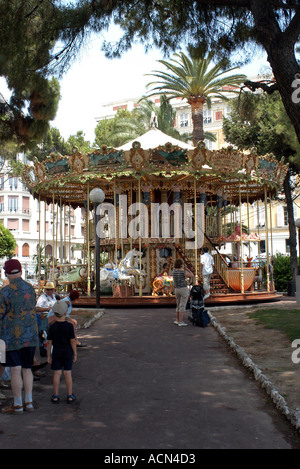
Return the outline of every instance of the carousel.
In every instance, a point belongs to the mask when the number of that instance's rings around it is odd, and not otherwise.
[[[194,283],[202,284],[200,257],[203,247],[207,246],[214,258],[215,270],[211,280],[211,294],[206,303],[246,302],[279,299],[274,287],[271,269],[265,268],[265,275],[261,273],[262,264],[254,265],[248,253],[253,242],[258,246],[261,239],[260,233],[248,230],[249,211],[255,202],[265,205],[266,213],[270,202],[282,186],[288,167],[272,155],[258,156],[255,151],[244,153],[230,147],[210,152],[201,141],[196,148],[173,139],[156,129],[152,129],[138,139],[119,148],[110,148],[104,145],[89,154],[80,154],[75,148],[70,156],[50,156],[42,162],[35,161],[34,165],[27,165],[24,174],[27,186],[40,205],[42,201],[55,207],[53,226],[63,226],[66,212],[81,207],[85,217],[83,254],[81,265],[72,264],[71,259],[56,259],[57,245],[71,246],[71,237],[67,240],[53,229],[53,255],[44,274],[44,280],[51,280],[62,290],[75,287],[81,289],[80,304],[93,306],[96,302],[97,272],[102,306],[175,305],[172,282],[172,268],[176,258],[182,258],[185,264],[194,274]],[[268,225],[266,215],[266,267],[272,263],[269,255],[272,231]],[[104,202],[97,204],[93,203],[90,194],[94,188],[100,188],[105,195]],[[46,246],[47,240],[39,237],[39,247]],[[100,250],[100,264],[96,262],[96,249]]]

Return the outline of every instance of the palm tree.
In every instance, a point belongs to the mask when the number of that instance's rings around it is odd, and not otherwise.
[[[167,95],[168,100],[179,97],[186,100],[191,107],[193,126],[193,142],[195,146],[199,141],[204,140],[203,123],[203,106],[206,102],[209,108],[211,105],[211,97],[220,97],[224,100],[229,100],[224,94],[224,87],[226,86],[226,92],[237,92],[237,86],[245,80],[246,76],[241,74],[227,75],[228,73],[237,68],[236,67],[226,70],[223,69],[223,62],[221,61],[214,65],[212,64],[213,54],[211,51],[206,57],[196,58],[190,58],[180,51],[170,62],[163,60],[158,61],[168,69],[168,72],[155,70],[149,75],[154,76],[161,80],[149,83],[146,87],[153,87],[148,96],[163,94]]]

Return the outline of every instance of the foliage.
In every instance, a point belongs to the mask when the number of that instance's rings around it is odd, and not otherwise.
[[[6,228],[0,223],[0,258],[10,257],[8,258],[14,257],[15,249],[17,245],[16,241],[10,230]]]
[[[168,100],[175,98],[186,99],[191,108],[193,125],[193,142],[195,146],[199,140],[204,140],[203,123],[203,104],[207,103],[208,107],[211,108],[211,97],[218,97],[224,100],[228,99],[223,89],[226,87],[226,92],[237,92],[236,86],[241,83],[246,79],[246,75],[226,75],[234,69],[224,69],[224,59],[213,65],[213,59],[214,53],[212,52],[204,56],[196,56],[194,51],[193,57],[189,57],[182,52],[175,55],[171,62],[161,60],[157,61],[166,67],[167,72],[161,71],[154,71],[151,75],[159,79],[150,83],[146,86],[152,88],[147,96],[152,96],[162,92]]]
[[[68,155],[72,154],[74,147],[80,152],[84,154],[91,151],[93,149],[89,141],[86,141],[84,132],[80,130],[76,134],[69,137],[67,141],[62,137],[58,129],[52,126],[48,131],[40,143],[34,147],[31,151],[27,153],[27,158],[34,161],[35,157],[38,161],[42,161],[48,157],[52,152],[56,155]]]
[[[72,135],[68,138],[67,143],[67,147],[66,154],[70,155],[75,147],[78,151],[84,154],[89,152],[93,149],[89,141],[85,140],[85,136],[84,132],[80,130],[74,135]]]
[[[229,118],[223,120],[223,129],[226,140],[242,149],[249,149],[255,146],[259,155],[273,153],[280,161],[284,155],[286,161],[290,163],[290,168],[283,184],[288,213],[291,257],[291,268],[292,274],[294,281],[297,272],[296,232],[293,207],[291,175],[292,169],[296,174],[300,169],[300,145],[297,139],[292,125],[286,114],[278,92],[276,92],[271,95],[265,94],[258,94],[244,93],[237,99],[232,101],[232,112]]]
[[[144,96],[139,100],[138,105],[132,112],[125,110],[118,110],[114,118],[101,120],[97,125],[95,132],[96,137],[95,142],[99,147],[103,144],[114,147],[118,147],[131,140],[140,136],[149,130],[151,126],[151,116],[155,115],[157,119],[156,122],[157,128],[166,134],[182,141],[186,141],[191,137],[187,134],[180,134],[174,127],[176,112],[168,102],[162,96],[160,100],[160,106],[156,106],[154,102]]]
[[[61,74],[68,68],[92,33],[101,34],[113,23],[119,26],[122,37],[109,44],[103,40],[102,46],[108,57],[119,57],[137,41],[145,45],[145,49],[158,46],[166,55],[183,47],[196,52],[198,56],[203,56],[212,49],[218,58],[235,60],[235,64],[249,61],[258,47],[266,51],[286,109],[300,138],[300,105],[292,101],[291,86],[299,67],[296,57],[300,31],[300,6],[298,0],[281,2],[269,0],[263,2],[240,0],[183,0],[142,0],[136,3],[129,0],[120,1],[76,0],[69,2],[61,0],[44,1],[28,0],[2,0],[0,4],[0,75],[6,78],[12,93],[10,103],[0,105],[1,122],[7,138],[14,137],[19,142],[29,142],[31,138],[40,138],[46,129],[52,103],[48,96],[56,94],[47,77]],[[29,116],[21,114],[24,109],[29,110]],[[10,125],[3,124],[6,119]]]
[[[272,95],[264,94],[254,94],[246,92],[230,102],[232,110],[229,117],[223,119],[223,129],[226,140],[235,145],[240,149],[249,149],[255,146],[259,155],[272,153],[280,160],[284,155],[296,171],[300,171],[300,145],[298,141],[293,127],[287,116],[278,92],[274,92]]]
[[[288,282],[292,280],[291,264],[291,260],[290,256],[286,256],[282,254],[276,254],[274,257],[274,270],[275,290],[282,292],[287,291],[287,286]]]

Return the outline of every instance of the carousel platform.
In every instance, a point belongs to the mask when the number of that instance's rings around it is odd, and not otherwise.
[[[175,296],[146,296],[137,296],[139,295],[123,297],[103,296],[101,294],[100,301],[101,307],[111,308],[142,307],[156,307],[175,307],[176,303]],[[269,292],[258,291],[256,292],[249,292],[244,293],[212,294],[204,303],[208,306],[239,304],[244,305],[257,302],[280,301],[284,296],[275,291]],[[81,296],[76,302],[76,307],[96,307],[96,300],[95,296]]]

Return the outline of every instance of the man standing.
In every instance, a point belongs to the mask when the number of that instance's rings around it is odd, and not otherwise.
[[[210,279],[213,272],[214,266],[214,262],[213,258],[208,252],[208,248],[204,246],[203,252],[204,250],[204,254],[200,256],[200,262],[202,266],[203,283],[203,287],[205,295],[204,294],[204,299],[208,298],[210,295]]]
[[[5,264],[4,268],[6,276],[10,283],[1,290],[0,295],[0,320],[2,321],[1,338],[6,343],[6,366],[10,367],[11,375],[11,384],[14,400],[12,406],[4,407],[1,412],[9,414],[21,414],[23,410],[34,411],[32,397],[33,379],[32,368],[36,345],[38,344],[38,331],[36,309],[36,295],[33,287],[21,278],[22,272],[22,268],[20,262],[16,259],[10,259]],[[22,398],[22,390],[24,384],[25,396],[24,405]]]

